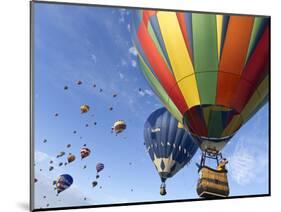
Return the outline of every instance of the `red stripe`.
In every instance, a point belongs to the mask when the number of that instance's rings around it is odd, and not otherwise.
[[[153,10],[143,10],[143,21],[146,27],[147,27],[150,17],[156,14],[157,11]]]
[[[139,27],[138,36],[140,43],[145,54],[151,66],[158,78],[161,84],[166,91],[169,96],[177,107],[179,111],[183,114],[188,108],[183,97],[179,88],[176,81],[163,60],[163,59],[159,53],[157,48],[153,42],[152,38],[149,35],[144,23],[142,22]]]
[[[254,51],[251,57],[246,65],[241,77],[241,81],[239,83],[232,102],[231,106],[237,110],[237,111],[241,112],[253,94],[256,90],[261,81],[267,76],[269,69],[269,26],[267,26]]]

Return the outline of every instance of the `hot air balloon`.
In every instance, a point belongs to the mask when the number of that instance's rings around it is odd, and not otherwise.
[[[57,194],[58,194],[71,186],[73,182],[73,179],[70,175],[66,174],[62,174],[64,175],[60,175],[57,180],[56,185]]]
[[[240,128],[268,101],[269,63],[269,18],[263,17],[207,14],[184,12],[173,12],[145,10],[137,10],[133,18],[134,26],[132,31],[141,69],[154,92],[173,116],[189,130],[202,151],[201,167],[205,165],[205,159],[209,156],[217,161],[221,150]]]
[[[192,135],[186,130],[178,127],[178,121],[164,108],[160,108],[152,113],[148,118],[144,126],[144,138],[147,150],[151,159],[153,162],[160,176],[162,183],[160,189],[160,195],[166,195],[165,183],[167,179],[172,177],[191,160],[193,156],[197,151],[198,147],[193,141]]]
[[[92,187],[94,187],[99,183],[97,181],[93,181],[92,183]]]
[[[64,86],[64,90],[68,90],[68,86]]]
[[[112,127],[112,131],[116,133],[116,135],[122,132],[126,129],[126,124],[123,120],[120,120],[116,121]]]
[[[82,159],[88,157],[90,155],[91,151],[89,148],[84,147],[80,149],[81,160]]]
[[[70,163],[74,161],[76,157],[74,157],[76,156],[70,153],[69,154],[67,158],[68,163]]]
[[[104,169],[104,164],[102,163],[97,163],[96,168],[97,174],[96,175],[96,179],[100,178],[99,177],[98,173]]]
[[[84,104],[80,106],[80,109],[81,113],[87,113],[90,109],[89,105],[85,104]]]

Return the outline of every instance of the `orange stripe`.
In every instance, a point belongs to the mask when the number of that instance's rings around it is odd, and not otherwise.
[[[253,27],[254,18],[250,16],[231,16],[229,20],[225,41],[223,47],[219,69],[217,89],[217,93],[216,102],[219,105],[223,105],[230,108],[231,99],[239,81],[240,76],[244,67],[246,57],[251,36],[252,27]]]

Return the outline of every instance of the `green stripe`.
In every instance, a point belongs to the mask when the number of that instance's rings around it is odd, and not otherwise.
[[[194,62],[194,66],[198,88],[199,91],[201,104],[215,104],[217,79],[218,63],[217,37],[216,19],[216,15],[196,14],[192,15],[193,42]],[[197,74],[200,72],[204,72],[207,74]],[[206,73],[208,72],[213,72],[213,74]]]
[[[223,131],[222,115],[221,111],[219,111],[211,110],[210,112],[208,124],[207,123],[208,129],[208,135],[209,137],[213,137],[217,138],[220,137]]]
[[[146,78],[150,85],[153,89],[154,93],[159,97],[162,103],[177,120],[182,123],[182,115],[169,97],[166,92],[161,85],[154,75],[151,72],[149,68],[145,63],[142,57],[139,55],[140,66]]]
[[[165,62],[171,73],[174,73],[171,70],[171,69],[167,61],[167,59],[166,59],[162,49],[159,43],[155,33],[152,27],[150,21],[148,24],[148,31],[150,35],[150,36],[152,39],[158,50]]]
[[[263,18],[261,17],[255,17],[254,23],[251,35],[251,37],[248,50],[247,55],[245,62],[246,64],[246,60],[247,62],[255,46],[257,37],[256,37],[263,20]]]

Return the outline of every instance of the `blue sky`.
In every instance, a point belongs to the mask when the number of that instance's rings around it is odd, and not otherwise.
[[[146,119],[154,110],[162,107],[160,102],[150,89],[138,67],[136,53],[131,41],[130,30],[130,20],[131,10],[113,8],[42,4],[35,3],[35,52],[34,56],[35,82],[35,176],[39,181],[35,184],[35,208],[46,207],[47,202],[54,207],[151,201],[185,199],[198,198],[195,190],[198,176],[195,164],[199,160],[200,152],[196,154],[190,164],[173,177],[167,181],[167,196],[159,196],[160,179],[143,145],[143,126]],[[240,130],[225,148],[223,152],[230,162],[228,167],[229,171],[230,195],[247,195],[268,193],[268,105],[266,105],[244,126]],[[63,173],[71,174],[74,179],[73,185],[57,197],[51,182]],[[127,124],[127,130],[117,136],[111,133],[111,126],[117,119],[124,119]],[[56,155],[61,151],[77,155],[76,161],[66,166],[58,167],[58,163],[67,161],[65,157],[57,159]],[[105,168],[102,172],[97,187],[92,188],[91,184],[96,174],[95,167],[97,162],[105,163]],[[92,154],[87,158],[81,161],[78,153],[84,143],[92,150]],[[91,107],[89,113],[81,114],[79,108],[81,104],[87,104]],[[50,159],[54,161],[54,171],[48,172]],[[74,83],[80,79],[83,83],[79,86]],[[113,93],[119,94],[116,98],[112,97]],[[73,147],[65,148],[70,143]],[[113,111],[109,111],[109,107],[113,107]],[[47,139],[47,143],[43,143],[43,139]],[[88,165],[86,169],[82,169],[84,165]],[[93,83],[98,87],[93,89]],[[70,88],[64,91],[66,85]],[[72,134],[75,129],[78,134]],[[84,126],[89,123],[89,127]],[[99,92],[100,87],[103,91]],[[56,112],[59,116],[55,117]]]

